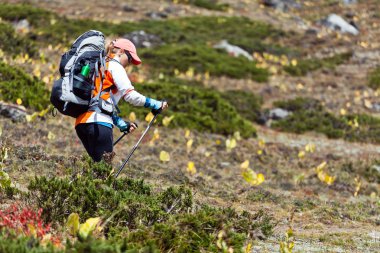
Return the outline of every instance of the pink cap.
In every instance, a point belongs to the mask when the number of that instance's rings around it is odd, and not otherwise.
[[[132,58],[132,62],[134,65],[138,65],[141,64],[141,61],[137,54],[137,51],[135,46],[130,40],[122,38],[118,38],[113,44],[114,44],[114,47],[126,50],[127,51],[131,54]]]

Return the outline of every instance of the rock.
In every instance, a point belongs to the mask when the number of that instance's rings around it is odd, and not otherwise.
[[[290,10],[288,9],[297,8],[301,8],[301,5],[294,0],[263,0],[262,3],[266,6],[274,8],[278,10],[285,11],[283,12]]]
[[[276,108],[269,111],[269,118],[273,119],[274,120],[279,120],[283,119],[287,117],[292,113],[288,111],[281,108]]]
[[[0,115],[5,116],[3,117],[11,118],[13,122],[14,121],[19,122],[17,121],[22,121],[26,119],[26,111],[25,107],[16,105],[14,104],[10,104],[2,102],[0,102]]]
[[[17,22],[14,22],[13,24],[14,30],[15,28],[16,33],[27,33],[29,32],[31,28],[30,29],[30,24],[28,20],[26,19],[24,19]]]
[[[346,5],[352,4],[356,4],[357,2],[357,0],[343,0],[343,3]]]
[[[128,12],[135,12],[138,11],[134,8],[128,5],[124,5],[123,7],[123,11]]]
[[[252,61],[253,59],[253,58],[248,52],[241,48],[237,46],[230,44],[225,40],[222,40],[217,44],[213,46],[213,48],[222,49],[226,50],[229,54],[235,57],[243,56],[247,58],[248,60]]]
[[[167,13],[161,12],[147,12],[149,13],[144,14],[148,17],[152,19],[158,20],[162,19],[166,19],[168,17]]]
[[[135,45],[138,48],[151,48],[163,44],[162,40],[157,35],[149,34],[142,30],[140,31],[135,31],[131,33],[124,35],[124,38],[131,40]]]
[[[359,30],[354,26],[346,21],[341,17],[338,15],[334,14],[330,14],[325,20],[322,20],[322,24],[331,29],[339,31],[343,33],[349,33],[353,35],[357,35],[359,34]]]
[[[380,103],[377,103],[373,104],[373,110],[379,112],[380,112]]]

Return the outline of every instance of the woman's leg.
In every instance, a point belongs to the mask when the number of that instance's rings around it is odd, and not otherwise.
[[[92,158],[94,161],[98,162],[102,160],[104,153],[108,153],[113,151],[113,140],[112,129],[108,127],[101,125],[93,123],[88,123],[84,124],[79,124],[76,128],[77,133],[83,144],[87,152]]]

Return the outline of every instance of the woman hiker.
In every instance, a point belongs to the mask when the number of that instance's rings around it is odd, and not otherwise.
[[[123,132],[131,133],[137,128],[137,124],[126,122],[116,115],[115,108],[118,102],[122,99],[135,106],[143,106],[155,110],[165,110],[168,106],[167,102],[161,101],[146,97],[135,90],[129,79],[125,69],[130,64],[139,65],[141,61],[137,54],[134,44],[128,39],[120,38],[111,42],[107,47],[107,59],[105,77],[103,81],[101,99],[100,103],[105,103],[105,108],[112,108],[110,112],[107,109],[103,110],[88,111],[82,114],[76,119],[75,126],[76,131],[87,152],[95,162],[100,162],[104,154],[113,152],[113,135],[112,133],[113,125],[115,125]],[[100,87],[100,79],[96,78],[94,96],[98,94]]]

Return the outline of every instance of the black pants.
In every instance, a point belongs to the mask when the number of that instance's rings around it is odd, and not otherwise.
[[[112,129],[108,127],[101,125],[93,123],[86,123],[84,124],[80,124],[76,126],[76,131],[78,136],[82,142],[87,152],[92,158],[93,160],[97,162],[101,161],[102,157],[103,157],[104,153],[108,153],[113,151],[113,140]]]

